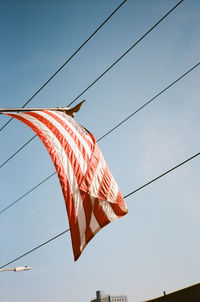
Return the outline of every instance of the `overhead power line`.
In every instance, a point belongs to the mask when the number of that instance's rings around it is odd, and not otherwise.
[[[55,172],[53,172],[53,173],[48,176],[48,177],[43,180],[38,184],[25,193],[13,202],[6,207],[0,211],[0,215],[1,214],[7,210],[22,199],[33,191],[41,185],[48,180],[54,175],[57,173]]]
[[[82,92],[67,106],[70,106],[80,97],[90,88],[99,80],[111,69],[125,56],[138,44],[152,31],[163,21],[166,17],[180,5],[184,0],[182,0],[179,2],[169,11],[154,25],[140,38],[124,53],[108,68],[94,81]]]
[[[102,136],[99,140],[103,139],[105,137],[115,130],[129,119],[132,117],[151,103],[162,94],[174,85],[184,77],[187,75],[196,68],[200,65],[200,62],[198,63],[182,75],[173,82],[170,84],[165,88],[148,101],[140,107],[138,109],[123,120],[110,130]]]
[[[182,162],[170,169],[166,171],[150,181],[138,188],[128,194],[124,196],[124,200],[125,199],[131,195],[142,189],[151,184],[162,177],[176,169],[185,164],[191,160],[195,158],[200,155],[200,152],[199,152]],[[0,269],[1,269],[9,265],[27,255],[38,249],[51,242],[59,237],[63,235],[71,229],[68,229],[60,233],[46,241],[32,249],[5,264],[0,267]]]
[[[133,194],[149,185],[157,180],[162,177],[176,169],[185,164],[191,160],[195,158],[200,155],[200,152],[197,153],[184,161],[180,163],[174,167],[161,174],[155,178],[138,188],[128,194],[124,196],[124,199],[128,197]]]
[[[32,249],[20,256],[9,262],[1,267],[0,268],[0,269],[5,267],[22,258],[36,250],[47,244],[61,236],[70,230],[71,229],[68,229],[64,231],[55,236],[41,244]]]
[[[174,85],[193,70],[200,65],[200,63],[198,63],[174,81],[161,91],[152,98],[147,102],[126,118],[123,120],[110,130],[97,140],[97,143],[108,135],[115,130],[129,119],[146,107],[148,105],[162,94]],[[54,172],[35,186],[20,197],[18,198],[3,209],[0,211],[0,215],[1,214],[17,203],[26,196],[37,188],[57,173],[55,172]],[[14,155],[12,155],[9,159],[0,166],[0,168],[10,160]],[[23,148],[20,148],[15,154],[21,150]],[[37,136],[35,135],[30,141]],[[28,144],[26,144],[22,147],[24,147]]]
[[[139,39],[121,56],[108,68],[94,81],[83,91],[66,107],[68,107],[70,106],[80,97],[89,89],[99,80],[112,68],[126,55],[141,41],[157,26],[178,6],[184,1],[182,0],[179,2],[169,11],[153,26]],[[6,163],[18,153],[36,137],[36,135],[33,137],[28,141],[19,149],[4,163],[0,166],[0,168],[4,166],[5,164]]]
[[[54,74],[38,89],[33,95],[22,107],[23,109],[28,103],[32,102],[31,101],[44,87],[58,74],[71,60],[86,44],[100,29],[104,26],[107,22],[122,6],[127,0],[124,0],[109,16],[103,23],[99,26],[79,48],[65,61],[62,66],[60,66]],[[0,131],[4,129],[10,122],[13,118],[10,118],[0,129]]]
[[[23,149],[33,140],[38,136],[36,135],[35,135],[30,138],[32,139],[30,139],[22,146],[14,153],[5,161],[0,165],[0,169],[1,168],[6,164],[13,158]]]

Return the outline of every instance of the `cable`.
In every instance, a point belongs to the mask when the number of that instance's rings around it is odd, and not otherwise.
[[[176,5],[162,18],[148,31],[133,45],[117,60],[105,71],[91,84],[76,98],[69,104],[69,106],[73,103],[84,93],[91,87],[104,75],[121,60],[130,50],[134,47],[147,35],[164,19],[180,4],[184,1],[182,0]],[[2,268],[8,265],[21,258],[30,253],[43,246],[62,235],[65,233],[69,231],[69,229],[68,229],[47,241],[43,243],[31,250],[27,252],[21,256],[15,259],[1,267],[0,268]],[[154,181],[159,178],[163,176],[183,164],[183,163],[182,163],[177,166],[173,168],[159,176],[155,179],[151,181],[147,184],[136,190],[126,196],[127,197],[143,187],[146,186]],[[198,155],[196,155],[191,158],[185,161],[184,163],[188,161]],[[7,125],[9,121],[0,129],[1,130]],[[25,107],[26,105],[30,100],[24,105]],[[46,83],[41,89],[47,84],[48,83]],[[44,182],[43,180],[42,184]]]
[[[140,190],[154,182],[160,178],[171,172],[179,167],[183,165],[189,161],[200,155],[200,152],[197,153],[184,161],[180,163],[174,167],[161,174],[157,177],[153,179],[147,183],[131,192],[123,197],[125,198],[123,199],[127,199],[126,198]],[[70,230],[71,229],[68,229],[60,233],[52,238],[41,244],[32,249],[20,256],[7,263],[0,267],[0,269],[1,269],[9,265],[27,255],[45,245],[52,241],[61,236]]]
[[[26,146],[34,139],[38,136],[36,135],[35,135],[30,139],[21,147],[13,154],[4,162],[0,165],[0,169],[1,168],[7,163],[16,155]]]
[[[172,168],[155,178],[153,179],[147,183],[136,189],[130,193],[124,196],[124,199],[135,193],[140,190],[157,180],[162,177],[171,172],[179,167],[183,165],[189,161],[200,155],[200,152],[197,153],[184,161]]]
[[[20,259],[25,256],[40,248],[45,245],[56,239],[64,234],[70,230],[71,229],[68,229],[64,231],[55,236],[43,243],[30,250],[22,255],[18,257],[4,265],[0,267],[0,269],[5,267]]]
[[[54,175],[57,173],[55,172],[53,172],[53,173],[43,180],[38,184],[24,194],[13,202],[6,207],[2,210],[0,211],[0,215],[1,214],[7,210],[12,206],[22,199],[37,188],[38,187],[48,180]]]
[[[175,8],[183,2],[183,0],[182,0],[176,5],[166,14],[152,27],[138,40],[119,58],[108,68],[94,81],[82,92],[66,107],[68,107],[71,105],[81,96],[90,88],[100,79],[113,67],[131,50],[145,37],[160,23],[172,12]],[[21,151],[28,143],[28,141],[25,145],[20,148]],[[10,161],[8,160],[12,158],[16,155],[12,155],[6,162]],[[16,154],[19,152],[17,151],[14,153]],[[3,163],[0,167],[0,168],[4,165]]]
[[[200,63],[198,63],[178,78],[164,89],[138,109],[126,118],[123,120],[109,131],[102,136],[96,141],[98,142],[104,138],[113,131],[115,130],[130,118],[132,117],[141,110],[149,104],[154,100],[168,89],[170,88],[193,70],[200,65]],[[16,200],[6,207],[0,211],[0,215],[1,214],[4,212],[19,201],[30,193],[35,189],[45,182],[51,177],[57,173],[55,172],[53,173],[42,181],[37,185],[28,191]],[[1,167],[7,162],[10,160],[8,159],[7,161],[0,166]],[[22,147],[24,147],[28,144],[26,144]],[[10,157],[10,158],[11,159],[13,156]],[[34,138],[36,135],[33,137]],[[20,150],[22,149],[21,147]],[[18,151],[15,153],[16,154]]]
[[[136,114],[141,110],[152,102],[159,96],[162,94],[171,87],[175,84],[185,76],[193,70],[200,65],[200,62],[194,66],[189,70],[186,72],[181,76],[169,85],[156,95],[143,105],[140,107],[134,112],[126,118],[123,120],[109,131],[102,136],[99,140],[101,140],[102,139],[115,130],[125,122]]]
[[[121,7],[127,0],[124,0],[110,15],[93,33],[90,36],[73,54],[67,59],[61,67],[59,67],[57,71],[41,86],[33,95],[22,107],[23,108],[41,91],[54,77],[58,74],[71,59],[76,55],[89,40],[102,28],[105,24]],[[0,129],[1,132],[10,122],[13,118],[10,118]]]
[[[71,105],[81,96],[90,88],[100,79],[112,68],[126,55],[141,41],[157,26],[174,10],[185,0],[182,0],[179,2],[168,12],[153,26],[140,38],[124,53],[108,68],[93,82],[82,92],[69,104],[69,106]]]

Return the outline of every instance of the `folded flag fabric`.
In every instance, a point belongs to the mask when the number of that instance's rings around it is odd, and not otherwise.
[[[111,173],[97,144],[93,136],[72,118],[64,112],[47,110],[31,111],[18,113],[6,114],[23,122],[33,130],[43,142],[50,155],[55,167],[61,186],[67,210],[70,228],[73,251],[75,261],[77,260],[88,243],[100,229],[112,221],[126,214],[128,210],[117,184]]]

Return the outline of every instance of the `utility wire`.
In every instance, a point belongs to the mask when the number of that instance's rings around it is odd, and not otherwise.
[[[171,172],[181,166],[185,164],[196,157],[200,155],[200,152],[197,153],[184,161],[180,163],[174,167],[166,171],[150,181],[138,188],[128,194],[124,196],[124,200],[125,199],[131,195],[142,189],[147,186],[151,184],[160,178]],[[64,234],[70,230],[71,229],[68,229],[64,231],[55,236],[41,244],[32,249],[20,256],[14,259],[0,267],[0,269],[1,269],[9,265],[27,255],[38,249],[56,239]]]
[[[108,68],[94,81],[82,92],[69,104],[69,106],[71,105],[81,96],[90,88],[100,79],[111,69],[125,56],[140,42],[156,27],[174,10],[185,0],[182,0],[179,2],[169,11],[154,25],[140,38],[124,53]]]
[[[139,108],[134,112],[110,130],[97,140],[97,143],[108,135],[115,130],[125,122],[136,114],[148,105],[154,100],[158,97],[168,89],[172,87],[174,85],[179,81],[193,70],[200,65],[200,63],[198,63],[178,78],[165,88],[157,94],[142,106]],[[57,173],[55,172],[43,180],[38,184],[24,194],[6,207],[0,211],[0,215],[1,214],[7,210],[12,206],[18,202],[34,190],[45,182],[49,179],[54,175]],[[7,162],[10,160],[8,159],[7,161],[0,166],[1,167]],[[36,135],[32,138],[32,139],[36,137]],[[25,147],[27,144],[24,145],[24,146]],[[15,153],[19,152],[19,150]],[[11,159],[14,155],[10,158]]]
[[[110,15],[93,33],[90,36],[73,54],[65,61],[63,65],[59,67],[57,71],[39,88],[33,95],[22,107],[23,109],[42,89],[58,74],[64,67],[83,47],[99,30],[103,27],[106,23],[121,7],[127,0],[124,0]],[[0,131],[4,129],[10,122],[13,118],[10,118],[0,129]]]
[[[103,73],[91,84],[76,98],[69,104],[69,106],[73,103],[84,93],[91,87],[104,75],[122,59],[130,50],[134,47],[148,34],[164,19],[180,4],[184,1],[182,0],[176,5],[162,18],[148,31],[133,45],[117,60]],[[70,230],[69,228],[61,233],[52,238],[36,247],[22,255],[18,257],[6,264],[0,267],[1,268],[3,268],[8,265],[18,260],[45,245],[64,234]],[[169,170],[164,173],[141,187],[130,193],[123,198],[125,198],[129,196],[135,192],[143,188],[149,184],[150,184],[159,178],[163,176],[182,165],[200,154],[200,153],[197,153],[197,154],[190,158],[185,161],[184,162]],[[36,93],[30,100],[26,102],[23,107],[25,107],[38,92],[43,88],[44,88],[47,83],[63,68],[66,63],[65,63],[42,87]],[[1,130],[9,123],[11,119],[0,129]],[[55,172],[49,176],[46,180],[48,179],[55,174]],[[45,180],[35,187],[35,188],[42,184]]]
[[[71,229],[68,229],[64,231],[55,236],[43,243],[30,250],[22,255],[18,257],[4,265],[0,267],[0,269],[5,267],[20,259],[25,256],[40,248],[45,245],[56,239],[64,234],[70,230]]]
[[[200,62],[198,63],[182,75],[169,85],[157,94],[147,102],[140,107],[134,112],[126,118],[119,123],[109,131],[102,136],[99,140],[101,140],[102,139],[115,130],[125,122],[136,114],[141,110],[152,102],[158,97],[175,84],[188,74],[193,70],[200,65]]]
[[[179,167],[183,165],[189,161],[200,155],[200,152],[197,153],[184,161],[172,168],[168,170],[162,174],[157,177],[153,179],[147,183],[136,189],[128,194],[124,196],[124,199],[135,193],[140,190],[154,182],[160,178],[171,172]]]
[[[53,172],[53,173],[48,176],[48,177],[43,180],[38,184],[24,194],[13,202],[6,207],[2,210],[0,211],[0,215],[1,214],[7,210],[22,199],[33,191],[41,185],[48,180],[54,175],[57,173],[55,172]]]
[[[14,153],[4,162],[0,165],[0,169],[1,168],[6,164],[14,157],[16,156],[14,155],[16,155],[23,149],[34,139],[38,136],[36,135],[35,135],[30,139],[21,147]]]
[[[120,57],[108,68],[94,81],[83,91],[68,105],[68,107],[71,105],[81,96],[90,88],[100,79],[112,68],[127,54],[143,39],[157,26],[172,12],[175,8],[183,2],[183,0],[182,0],[177,4],[166,14],[153,26],[139,39]],[[29,143],[29,141],[26,143],[9,158],[6,162],[7,162],[12,158],[20,151]],[[4,166],[5,163],[3,163],[0,167]],[[30,141],[32,141],[32,139],[36,137],[35,135]]]

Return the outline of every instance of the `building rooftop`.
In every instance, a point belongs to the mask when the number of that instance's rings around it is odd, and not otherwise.
[[[200,302],[200,283],[198,283],[196,284],[191,286],[168,294],[164,292],[163,291],[164,295],[163,296],[146,301],[147,302]]]

